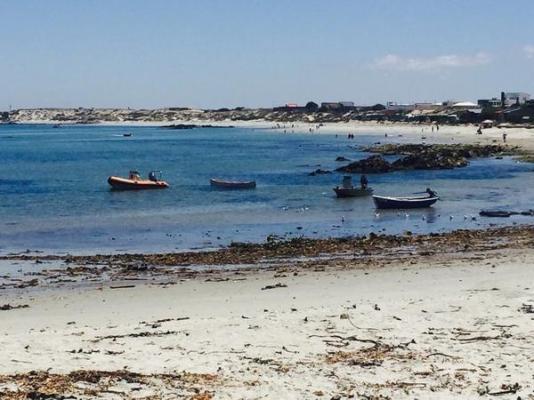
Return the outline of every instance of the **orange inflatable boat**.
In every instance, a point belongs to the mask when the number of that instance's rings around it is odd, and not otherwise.
[[[158,179],[156,170],[149,173],[149,179],[142,179],[140,175],[137,171],[130,171],[128,178],[117,177],[115,176],[109,176],[108,181],[109,185],[115,190],[134,190],[157,189],[164,189],[169,187],[168,183],[162,180]]]

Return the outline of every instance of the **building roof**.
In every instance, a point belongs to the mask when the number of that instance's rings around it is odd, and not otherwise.
[[[477,107],[478,105],[472,102],[471,102],[465,101],[467,102],[460,102],[453,104],[453,107]]]

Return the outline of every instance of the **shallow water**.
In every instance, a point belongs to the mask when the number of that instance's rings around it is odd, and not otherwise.
[[[59,129],[46,125],[0,125],[0,254],[29,250],[51,253],[148,252],[217,247],[235,241],[263,241],[268,234],[317,237],[356,235],[382,231],[387,233],[440,231],[484,226],[492,223],[507,224],[531,221],[527,216],[507,219],[471,219],[483,208],[503,207],[521,210],[533,208],[531,202],[534,191],[534,165],[517,162],[510,158],[473,160],[468,167],[457,170],[400,172],[368,176],[376,194],[409,194],[432,186],[443,198],[430,210],[376,212],[370,198],[336,200],[332,188],[341,181],[341,174],[308,176],[316,168],[331,169],[344,164],[334,160],[339,155],[353,160],[368,156],[352,147],[381,141],[396,142],[404,138],[371,135],[349,140],[343,136],[308,134],[284,134],[270,130],[223,128],[206,128],[190,130],[171,130],[149,127],[126,127],[66,125]],[[106,180],[109,175],[127,175],[129,169],[138,169],[144,176],[151,169],[162,170],[171,188],[162,191],[110,192]],[[212,189],[208,183],[211,177],[257,180],[258,189],[246,191],[222,191]],[[122,137],[125,132],[131,132],[133,137]]]

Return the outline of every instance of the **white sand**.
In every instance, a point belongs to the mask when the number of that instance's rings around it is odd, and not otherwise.
[[[316,399],[381,394],[396,399],[463,399],[480,398],[476,391],[498,392],[501,385],[518,383],[522,388],[516,393],[502,398],[533,399],[534,331],[533,315],[519,311],[522,304],[534,302],[534,251],[514,251],[500,257],[472,254],[470,261],[423,261],[416,265],[396,265],[375,270],[354,269],[299,272],[297,277],[291,272],[264,272],[230,276],[231,280],[222,282],[186,281],[167,287],[144,285],[121,289],[100,288],[42,289],[18,293],[2,293],[1,303],[29,304],[30,308],[0,312],[0,374],[50,369],[54,372],[67,372],[79,369],[117,370],[122,368],[143,373],[181,371],[214,373],[222,379],[210,389],[217,399]],[[374,344],[340,339],[335,336],[354,336],[394,346],[415,340],[404,348],[380,348],[373,352],[361,352]],[[168,331],[173,333],[161,336],[108,339],[92,342],[99,336]],[[190,318],[152,324],[142,323],[180,316]],[[336,351],[339,362],[326,362],[326,356]],[[260,288],[280,282],[288,286],[269,290]],[[124,353],[115,355],[105,354],[109,350]],[[68,352],[79,348],[84,352],[73,354]],[[107,392],[106,398],[120,398]]]

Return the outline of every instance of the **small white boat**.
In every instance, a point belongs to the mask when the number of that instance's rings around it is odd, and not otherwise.
[[[374,195],[373,198],[375,205],[377,209],[405,209],[426,208],[431,206],[439,200],[438,196],[435,192],[429,189],[425,192],[429,194],[427,196],[409,197],[396,197],[378,196]]]
[[[212,178],[210,181],[211,186],[224,189],[253,189],[257,186],[255,181],[230,181]]]

